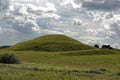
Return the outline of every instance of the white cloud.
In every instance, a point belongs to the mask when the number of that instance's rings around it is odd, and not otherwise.
[[[66,29],[65,31],[64,29],[64,34],[71,36],[75,36],[80,34],[78,32],[74,32],[68,29]]]
[[[81,6],[81,4],[77,4],[72,0],[62,0],[61,6],[62,4],[62,6],[69,5],[70,5],[74,8],[80,8]]]
[[[80,25],[81,26],[83,22],[79,19],[75,18],[73,20],[73,25]]]
[[[87,31],[88,33],[93,35],[96,36],[98,34],[96,30],[97,29],[86,29],[86,33]]]
[[[90,44],[94,45],[93,44],[97,43],[101,45],[104,44],[108,44],[120,46],[120,42],[118,41],[120,36],[120,16],[119,5],[114,7],[111,6],[115,4],[116,4],[117,0],[111,1],[105,8],[101,8],[101,5],[105,5],[108,0],[107,1],[103,0],[9,0],[11,1],[5,0],[1,0],[2,2],[0,6],[1,10],[0,11],[0,45],[4,45],[17,43],[17,42],[30,39],[46,34],[55,34],[53,33],[61,34],[65,34],[70,36],[81,41]],[[97,7],[93,8],[91,7],[91,4],[93,4]],[[110,6],[110,10],[107,6]],[[89,10],[87,9],[92,8]],[[100,5],[95,5],[98,4]],[[114,9],[116,10],[111,10]]]

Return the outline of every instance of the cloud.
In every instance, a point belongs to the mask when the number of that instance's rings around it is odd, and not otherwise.
[[[80,24],[80,27],[83,23],[80,19],[74,18],[73,21],[73,25],[78,25],[79,26]]]
[[[86,33],[87,32],[92,35],[97,35],[97,33],[96,29],[86,29]]]
[[[120,23],[119,7],[120,6],[115,4],[120,2],[117,0],[0,0],[2,1],[0,7],[1,9],[0,14],[2,14],[2,16],[0,16],[0,45],[5,45],[14,44],[18,42],[34,38],[42,35],[49,34],[64,34],[72,37],[81,41],[85,43],[90,44],[97,43],[102,45],[104,43],[113,45],[114,43],[114,46],[118,44],[120,47],[120,41],[116,41],[119,39],[120,35],[120,31],[119,26],[120,28],[119,21]],[[91,8],[90,9],[90,10],[87,9]],[[80,5],[83,4],[82,6]],[[94,5],[96,6],[91,6]],[[101,7],[104,6],[106,7]]]
[[[107,37],[113,38],[117,36],[117,34],[113,31],[108,31],[107,35],[109,36]]]
[[[0,12],[7,10],[9,6],[9,0],[0,0]]]
[[[29,4],[29,6],[28,11],[31,12],[38,12],[36,13],[43,12],[57,12],[57,10],[54,5],[55,4],[53,4],[49,2],[48,2],[44,5],[46,5],[46,7],[42,6],[38,6],[33,4]]]
[[[77,4],[73,1],[75,0],[61,0],[62,3],[60,4],[63,6],[67,6],[65,5],[70,6],[70,5],[74,8],[80,8],[82,6],[79,4]]]
[[[89,10],[99,10],[108,11],[112,11],[119,10],[120,8],[120,1],[118,0],[94,0],[90,1],[87,1],[83,2],[82,6],[83,8],[87,8]]]

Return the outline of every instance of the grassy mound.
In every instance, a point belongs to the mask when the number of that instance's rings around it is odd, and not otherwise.
[[[53,52],[62,51],[68,51],[83,50],[94,49],[93,47],[86,45],[78,41],[64,35],[56,34],[52,34],[54,35],[48,35],[44,36],[31,40],[19,43],[9,48],[10,50],[14,50],[21,51],[29,50],[33,51],[31,50],[36,51],[49,51]]]
[[[75,51],[69,51],[61,53],[63,55],[71,56],[75,56],[88,55],[102,55],[115,54],[120,54],[120,52],[116,50],[102,49],[91,49],[93,50],[89,50]]]

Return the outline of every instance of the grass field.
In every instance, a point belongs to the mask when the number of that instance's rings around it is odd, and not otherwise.
[[[0,80],[120,80],[120,50],[118,49],[110,49],[104,48],[106,49],[100,49],[89,46],[82,43],[69,37],[62,35],[49,35],[27,41],[19,43],[7,49],[0,49],[0,55],[6,54],[13,54],[17,56],[21,63],[19,64],[0,64]]]
[[[58,52],[48,52],[30,51],[1,51],[0,54],[9,53],[14,54],[20,59],[21,63],[22,64],[18,64],[10,65],[0,64],[0,80],[120,80],[120,52],[115,50],[106,50],[97,49],[93,50],[89,50],[85,51],[85,50],[80,51],[76,51]]]
[[[35,38],[35,39],[23,42],[21,42],[9,48],[10,50],[21,51],[27,51],[25,50],[29,51],[27,50],[32,51],[30,50],[35,51],[43,51],[54,52],[69,51],[85,50],[95,49],[95,48],[82,43],[78,41],[67,36],[58,34],[53,34],[55,35],[51,34],[53,35],[46,35],[41,37]]]

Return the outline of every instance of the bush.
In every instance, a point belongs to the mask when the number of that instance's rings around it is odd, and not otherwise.
[[[118,76],[120,76],[120,72],[119,72],[115,74]]]
[[[9,64],[18,64],[19,62],[18,58],[16,58],[16,56],[12,54],[3,54],[0,58],[0,63]]]
[[[113,48],[109,45],[102,45],[102,48],[106,49],[104,48],[108,49],[112,49]]]
[[[99,45],[95,44],[94,47],[99,48]]]

